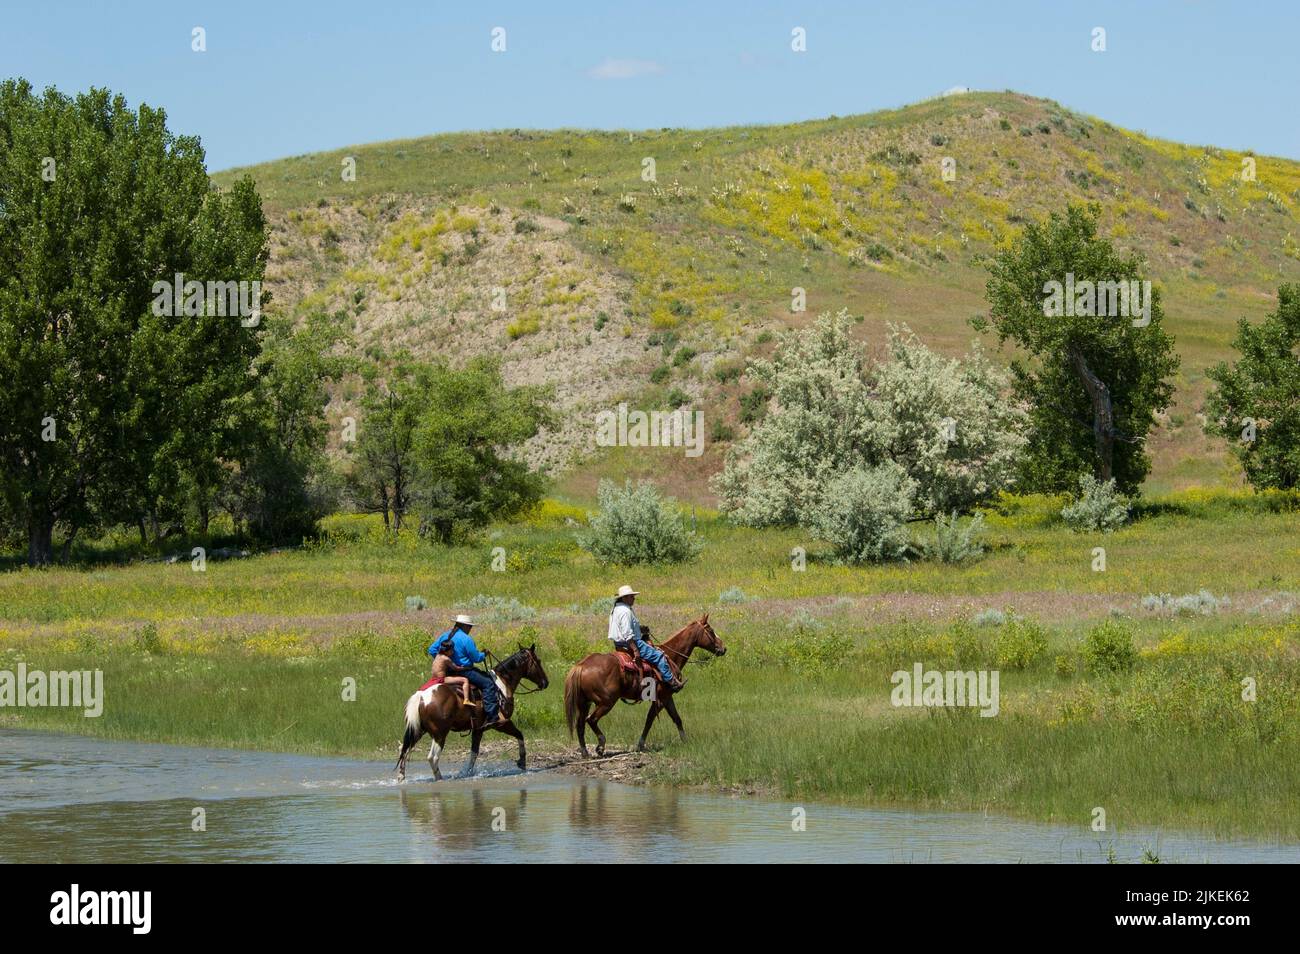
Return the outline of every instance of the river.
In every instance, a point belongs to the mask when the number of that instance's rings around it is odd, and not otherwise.
[[[0,730],[0,862],[13,862],[711,862],[1103,862],[1112,847],[1119,861],[1135,861],[1149,845],[1166,862],[1299,862],[1300,846],[1222,839],[1177,832],[1137,831],[1104,833],[970,813],[935,813],[790,803],[621,784],[542,771],[519,774],[512,764],[487,765],[478,777],[434,782],[418,759],[405,786],[396,784],[391,764],[332,758],[112,741],[18,730]],[[795,830],[796,809],[804,811],[804,830]]]

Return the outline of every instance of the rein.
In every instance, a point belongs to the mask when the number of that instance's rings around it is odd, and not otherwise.
[[[666,643],[652,644],[657,648],[661,650],[659,651],[670,653],[682,659],[684,663],[689,660],[690,650],[683,652],[668,646]],[[687,627],[670,637],[669,640],[674,638],[689,627],[689,623]]]
[[[498,662],[491,668],[499,675],[501,675],[501,671],[510,666],[515,657],[520,655],[522,651],[513,654],[505,660],[501,660],[490,650],[485,650],[485,653]],[[514,697],[530,694],[534,692],[541,691],[539,687],[535,685],[530,689],[523,689],[519,688],[519,684],[525,677],[521,675],[515,686],[511,688],[511,695]]]

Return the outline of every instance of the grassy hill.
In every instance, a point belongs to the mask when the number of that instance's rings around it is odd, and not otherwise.
[[[872,114],[778,126],[618,132],[524,130],[455,134],[353,147],[217,173],[218,185],[249,173],[263,194],[275,230],[268,282],[276,308],[298,316],[317,309],[336,314],[351,325],[355,349],[380,361],[395,348],[453,357],[489,352],[501,355],[509,381],[554,383],[565,423],[534,442],[529,454],[553,469],[570,495],[587,496],[599,475],[653,476],[683,498],[708,501],[706,477],[721,466],[727,440],[744,432],[741,400],[753,387],[739,372],[748,356],[771,348],[772,333],[842,305],[865,317],[859,332],[873,348],[882,345],[885,322],[907,322],[933,347],[963,351],[975,336],[967,320],[983,309],[984,257],[1013,239],[1024,222],[1074,200],[1100,202],[1104,228],[1119,246],[1141,252],[1163,291],[1167,324],[1184,359],[1175,406],[1154,433],[1152,489],[1239,482],[1239,470],[1198,426],[1207,366],[1225,356],[1236,320],[1266,314],[1279,282],[1300,280],[1300,162],[1157,140],[1019,93],[969,93]],[[705,454],[692,460],[673,450],[595,450],[593,413],[625,398],[648,410],[685,400],[703,409],[712,438]],[[356,387],[344,383],[330,412],[339,418],[349,411]],[[792,287],[806,289],[807,313],[791,313]],[[943,181],[943,158],[955,160],[956,180]],[[647,158],[654,161],[656,182],[642,178]],[[355,181],[341,176],[347,159],[355,160]],[[1254,181],[1242,173],[1247,157],[1254,161]]]

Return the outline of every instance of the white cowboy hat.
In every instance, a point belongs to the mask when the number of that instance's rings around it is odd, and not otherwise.
[[[638,591],[633,590],[629,585],[623,585],[619,587],[616,595],[616,599],[620,599],[624,597],[638,595]]]
[[[472,620],[469,616],[462,614],[457,614],[454,619],[454,623],[461,624],[469,626],[473,626],[474,624]]]

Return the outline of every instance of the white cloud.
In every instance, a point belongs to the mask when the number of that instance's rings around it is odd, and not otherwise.
[[[601,63],[589,71],[589,76],[596,79],[607,80],[620,80],[661,73],[665,70],[659,63],[647,60],[607,58]]]

